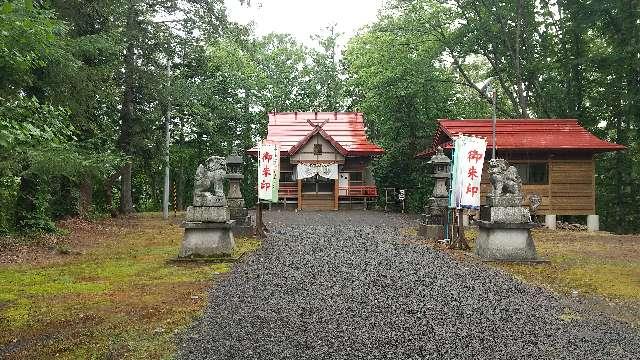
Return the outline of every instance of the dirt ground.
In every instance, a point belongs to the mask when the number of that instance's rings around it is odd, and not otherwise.
[[[108,219],[92,222],[69,220],[58,224],[67,235],[45,236],[29,243],[26,239],[2,239],[0,249],[0,359],[46,359],[51,358],[76,359],[169,358],[175,349],[175,334],[199,315],[206,302],[206,291],[217,278],[230,270],[230,263],[187,265],[177,265],[167,261],[177,255],[183,231],[178,225],[180,218],[162,222],[159,214],[139,214],[128,218]],[[260,245],[256,240],[237,238],[238,254],[254,250]]]

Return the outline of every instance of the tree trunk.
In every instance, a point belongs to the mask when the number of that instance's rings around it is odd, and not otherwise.
[[[20,183],[16,201],[15,226],[16,230],[26,230],[28,229],[21,228],[31,220],[36,212],[36,200],[39,182],[36,176],[22,176],[20,179]]]
[[[176,192],[176,196],[177,210],[179,211],[183,211],[184,209],[184,171],[182,167],[180,167],[178,171],[177,182],[177,186],[175,190]]]
[[[616,165],[615,169],[616,173],[615,179],[616,199],[617,203],[615,207],[616,218],[622,219],[624,214],[623,206],[624,200],[624,191],[623,193],[625,163],[624,154],[621,150],[616,153]],[[622,115],[617,113],[615,118],[616,124],[616,143],[621,144],[625,144],[626,142],[623,133]],[[623,221],[616,221],[616,232],[619,234],[623,233]]]
[[[131,156],[133,152],[132,146],[132,142],[134,122],[134,96],[135,46],[134,37],[137,18],[135,5],[132,0],[129,4],[126,28],[126,39],[127,43],[124,61],[124,87],[120,115],[121,126],[118,144],[121,150],[127,155]],[[132,165],[130,160],[125,166],[121,179],[121,186],[120,213],[127,214],[133,212],[133,205],[131,191]]]
[[[104,187],[105,199],[108,210],[112,217],[117,217],[118,213],[117,209],[113,205],[113,186],[120,176],[122,176],[125,167],[122,167],[115,172],[106,179],[105,178]]]
[[[80,184],[79,191],[78,214],[80,218],[86,218],[89,214],[91,212],[92,206],[93,185],[91,179],[87,177]]]
[[[132,197],[131,179],[132,175],[132,164],[129,160],[125,165],[122,171],[121,178],[121,193],[120,206],[119,210],[121,214],[129,214],[134,211]]]

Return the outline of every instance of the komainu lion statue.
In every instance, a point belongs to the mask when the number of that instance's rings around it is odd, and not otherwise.
[[[488,171],[493,189],[492,194],[495,197],[508,194],[521,195],[522,182],[517,170],[514,166],[508,166],[507,160],[501,159],[491,159],[489,162],[489,167]]]
[[[205,163],[198,166],[195,176],[194,189],[194,195],[193,206],[221,206],[225,204],[225,200],[223,180],[226,174],[225,165],[225,158],[217,156],[212,156],[207,159]]]

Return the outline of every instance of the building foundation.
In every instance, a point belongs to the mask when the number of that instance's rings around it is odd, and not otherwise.
[[[592,214],[594,215],[588,215],[587,218],[587,225],[588,231],[593,232],[599,231],[599,215]]]
[[[555,215],[547,214],[549,215],[545,215],[545,225],[548,229],[552,230],[556,230],[556,215]]]

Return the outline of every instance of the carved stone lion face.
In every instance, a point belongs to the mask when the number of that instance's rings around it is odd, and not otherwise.
[[[506,171],[507,167],[507,162],[503,159],[491,159],[489,162],[489,173],[495,174],[496,173],[500,173]]]
[[[207,159],[206,164],[208,172],[209,171],[215,171],[220,170],[225,168],[225,159],[224,157],[216,156],[212,156]]]

